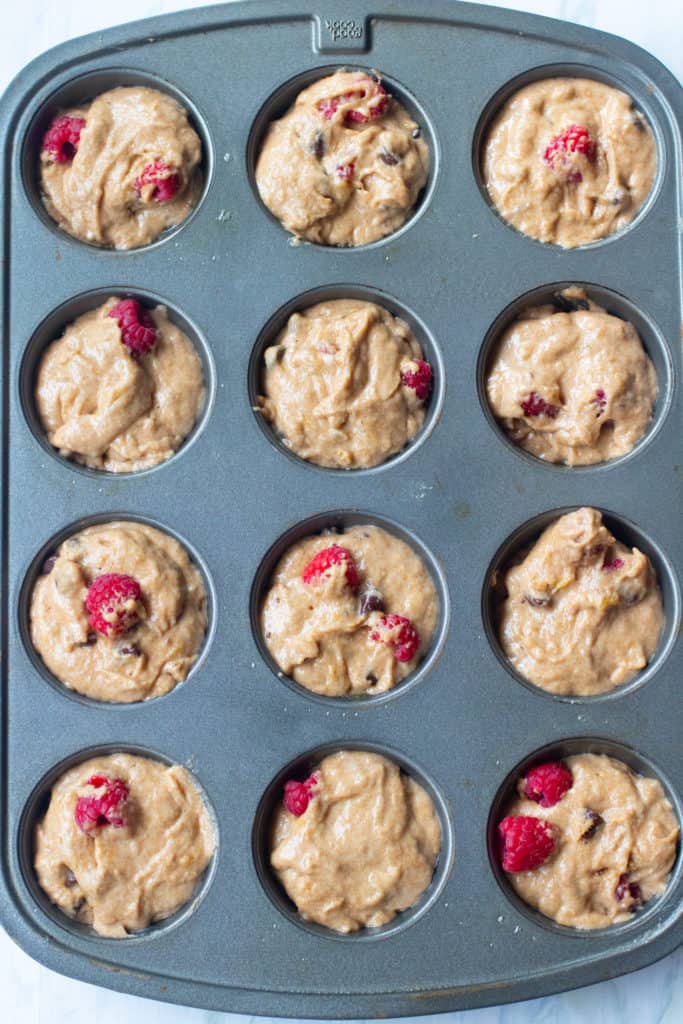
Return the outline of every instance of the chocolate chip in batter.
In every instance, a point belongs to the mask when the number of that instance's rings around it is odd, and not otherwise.
[[[548,605],[552,599],[550,594],[539,595],[535,594],[526,594],[524,598],[525,602],[532,607],[543,607]]]
[[[381,593],[374,588],[369,587],[360,594],[360,611],[361,615],[366,615],[374,611],[385,612],[385,606]]]
[[[311,151],[318,160],[322,159],[326,149],[325,138],[321,132],[317,132],[311,144]]]
[[[42,565],[40,570],[42,575],[49,575],[56,564],[57,558],[57,554],[52,554],[43,561]]]
[[[367,681],[371,683],[371,685],[375,685],[378,681],[377,677],[374,672],[368,672],[365,677]]]
[[[78,645],[80,647],[84,647],[91,646],[95,644],[97,640],[97,636],[96,632],[89,632],[86,640]]]
[[[138,647],[134,643],[129,645],[117,648],[117,653],[122,656],[140,657],[142,653]]]
[[[399,157],[389,151],[384,151],[379,154],[381,162],[387,165],[392,166],[399,164]]]
[[[580,842],[586,842],[592,839],[600,828],[604,823],[604,820],[602,816],[596,812],[588,808],[584,809],[584,817],[590,822],[589,826],[580,838]]]
[[[421,127],[417,126],[411,131],[411,136],[413,139],[417,139],[421,137],[422,133]]]
[[[587,299],[576,297],[570,298],[559,292],[554,292],[552,298],[553,303],[559,312],[568,313],[589,309],[589,303]]]
[[[65,873],[64,884],[67,887],[72,887],[77,884],[77,880],[75,874],[70,870],[72,869],[67,868]]]

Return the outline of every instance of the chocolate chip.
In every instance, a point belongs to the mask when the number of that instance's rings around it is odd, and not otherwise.
[[[97,636],[96,632],[89,632],[86,641],[78,645],[80,647],[84,647],[91,646],[95,644],[97,640]]]
[[[542,607],[548,605],[551,599],[550,595],[535,595],[527,594],[524,598],[525,602],[532,607]]]
[[[49,575],[54,567],[56,563],[57,559],[57,555],[53,554],[46,558],[42,564],[41,569],[41,575]]]
[[[582,842],[586,842],[592,839],[600,827],[604,824],[604,820],[601,815],[594,811],[588,808],[584,810],[584,816],[590,823],[590,824],[586,831],[581,835],[580,840]]]
[[[138,647],[134,644],[132,644],[127,646],[118,648],[117,651],[118,655],[127,656],[140,657],[142,653]]]
[[[411,135],[412,138],[416,139],[420,138],[422,134],[422,129],[418,126],[412,130]]]
[[[372,684],[373,685],[374,685],[378,682],[376,675],[372,672],[368,672],[366,675],[366,680]]]
[[[75,874],[69,869],[67,869],[65,874],[64,883],[66,887],[72,887],[77,884],[77,880]]]
[[[315,157],[319,160],[321,159],[325,152],[326,145],[325,144],[325,138],[321,132],[317,132],[311,144],[310,150]]]
[[[366,615],[374,611],[384,612],[385,607],[381,593],[373,588],[369,588],[360,594],[360,611],[361,615]]]
[[[589,310],[589,301],[582,298],[570,298],[558,292],[554,292],[552,298],[553,303],[559,312],[567,313],[574,312],[578,310]]]
[[[639,131],[644,132],[646,129],[645,123],[643,117],[636,111],[633,116],[633,124]]]
[[[379,154],[381,161],[387,165],[392,166],[399,164],[399,158],[394,154],[388,151],[384,151]]]

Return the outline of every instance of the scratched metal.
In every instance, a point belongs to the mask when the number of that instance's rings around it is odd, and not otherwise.
[[[665,895],[623,928],[578,935],[543,920],[515,900],[489,856],[493,825],[515,773],[535,755],[593,749],[611,752],[660,777],[681,812],[679,595],[681,464],[680,89],[666,70],[645,52],[617,38],[540,18],[436,0],[318,2],[294,6],[287,0],[265,0],[160,17],[65,44],[36,60],[13,82],[2,104],[3,420],[2,918],[8,930],[30,954],[60,972],[123,991],[223,1010],[291,1016],[368,1017],[442,1011],[541,995],[623,973],[658,959],[682,941],[680,864]],[[26,650],[26,607],[38,561],[60,537],[88,521],[122,515],[150,519],[184,539],[206,573],[212,597],[212,629],[201,660],[187,681],[167,697],[142,706],[102,706],[67,693]],[[125,941],[104,940],[62,918],[40,893],[31,870],[31,828],[57,772],[96,749],[123,747],[189,765],[217,819],[220,849],[195,899],[171,920]],[[283,543],[307,531],[371,519],[382,522],[422,552],[441,596],[441,619],[429,658],[415,678],[382,699],[354,702],[317,699],[279,678],[252,629],[260,591]],[[443,823],[444,847],[432,886],[417,906],[380,931],[340,939],[302,922],[268,872],[267,817],[286,772],[340,746],[359,744],[390,752],[431,790]],[[520,682],[501,659],[490,624],[489,571],[553,517],[547,513],[586,503],[605,509],[614,532],[649,552],[661,578],[668,619],[659,652],[647,672],[621,691],[591,702],[556,700]],[[354,474],[320,470],[288,455],[253,414],[260,353],[286,314],[312,298],[346,293],[373,296],[411,320],[438,372],[425,430],[409,450],[377,470]],[[488,117],[513,84],[555,73],[591,74],[628,90],[652,123],[659,150],[660,175],[642,216],[622,235],[571,253],[536,243],[509,229],[487,204],[478,175],[479,142]],[[415,217],[394,237],[356,251],[293,244],[256,198],[252,170],[261,130],[304,83],[341,65],[377,68],[422,123],[433,151],[431,179]],[[163,301],[199,346],[207,377],[210,402],[196,434],[168,464],[142,474],[120,477],[91,473],[59,459],[43,441],[31,408],[32,372],[43,346],[70,320],[108,293],[128,291]],[[652,428],[633,454],[609,466],[578,470],[546,466],[512,448],[497,430],[482,401],[482,380],[493,337],[529,294],[539,299],[564,282],[578,282],[615,312],[634,320],[657,367],[661,392]],[[149,82],[182,98],[204,139],[206,186],[201,203],[188,221],[149,248],[125,254],[98,250],[62,235],[39,208],[35,172],[40,135],[55,107],[132,82]]]

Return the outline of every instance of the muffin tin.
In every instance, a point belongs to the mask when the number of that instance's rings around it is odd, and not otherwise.
[[[370,1018],[467,1008],[546,994],[634,970],[674,949],[683,939],[681,858],[665,894],[624,925],[591,934],[559,928],[518,902],[496,864],[492,843],[497,812],[529,757],[602,750],[660,778],[681,818],[680,692],[681,424],[680,87],[656,60],[623,40],[546,19],[448,2],[328,0],[294,10],[288,0],[263,0],[174,14],[64,44],[29,65],[2,101],[3,415],[2,917],[10,934],[34,957],[65,974],[139,995],[252,1014]],[[211,583],[211,622],[202,658],[186,682],[164,698],[140,705],[110,706],[86,701],[47,678],[27,647],[26,596],[37,561],[72,529],[119,516],[149,520],[185,540]],[[40,895],[31,868],[31,830],[58,769],[117,748],[186,764],[202,788],[217,823],[219,849],[195,899],[172,919],[125,940],[105,940],[67,920]],[[441,618],[428,659],[413,679],[378,700],[331,701],[284,682],[265,656],[253,619],[258,593],[284,534],[366,520],[385,524],[425,550],[441,603]],[[556,699],[520,683],[499,655],[490,626],[489,571],[516,544],[531,540],[551,517],[583,503],[602,508],[619,539],[636,539],[656,562],[667,618],[660,650],[648,670],[623,689],[593,700]],[[387,752],[429,789],[441,818],[445,841],[432,885],[417,905],[377,932],[339,937],[303,923],[272,879],[266,858],[267,819],[283,779],[334,749],[357,746]],[[407,317],[436,367],[437,381],[424,429],[404,453],[375,469],[350,474],[321,469],[288,455],[253,410],[260,353],[292,307],[341,293],[371,295]],[[580,469],[546,465],[509,446],[486,410],[481,381],[492,330],[529,298],[567,283],[584,283],[590,295],[635,320],[658,371],[660,395],[652,429],[631,454],[611,464]],[[478,174],[480,145],[489,116],[513,84],[560,74],[594,76],[627,90],[653,126],[659,153],[658,178],[644,210],[624,233],[572,252],[541,244],[509,229],[489,206]],[[377,68],[422,124],[433,148],[431,177],[418,209],[401,232],[353,251],[295,244],[262,206],[253,189],[253,157],[262,127],[303,84],[340,66]],[[195,436],[165,465],[127,476],[95,473],[63,460],[44,443],[31,406],[31,377],[37,356],[59,327],[112,292],[163,302],[203,352],[208,404]],[[35,174],[41,134],[56,108],[115,86],[143,81],[182,99],[204,141],[205,190],[192,217],[147,248],[121,254],[84,245],[57,230],[40,206]]]

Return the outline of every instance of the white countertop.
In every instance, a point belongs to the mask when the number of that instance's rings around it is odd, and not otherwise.
[[[177,1007],[120,994],[61,977],[31,960],[0,930],[0,986],[7,1024],[138,1024],[247,1024],[252,1018]],[[681,1024],[683,1020],[683,948],[659,963],[629,976],[565,994],[507,1006],[443,1015],[444,1024],[468,1024],[583,1024],[588,1020],[604,1024]],[[26,0],[16,4],[9,0],[3,9],[0,33],[0,93],[21,66],[46,49],[69,38],[131,20],[212,2],[208,0]],[[517,3],[500,1],[498,5],[556,17],[619,34],[648,49],[683,79],[682,21],[680,0],[530,0]],[[425,1022],[438,1018],[412,1018]]]

